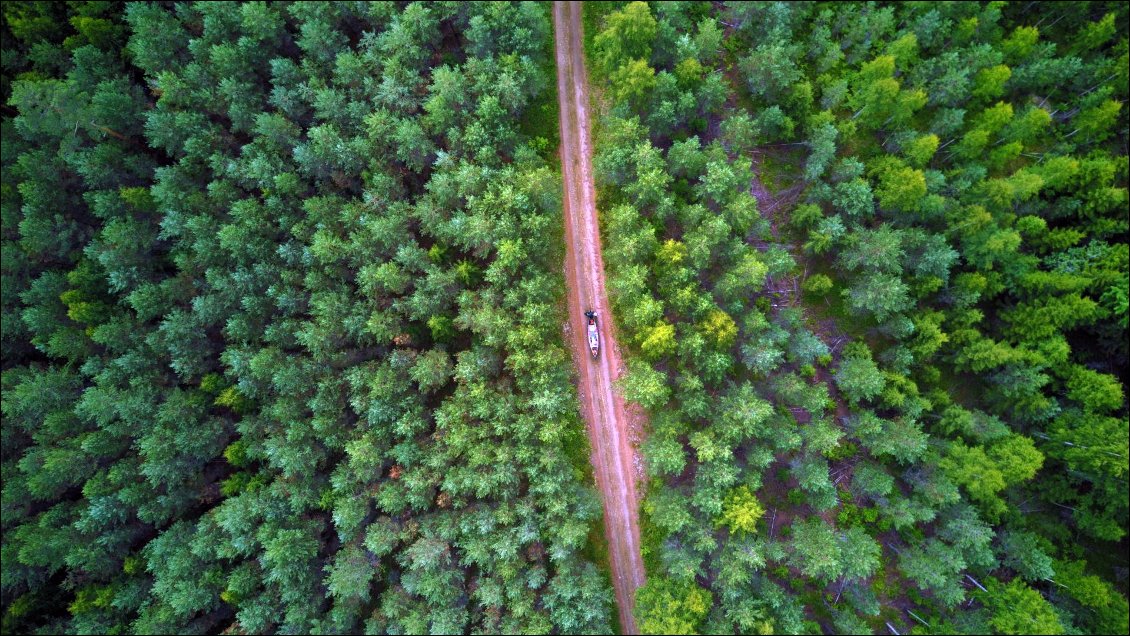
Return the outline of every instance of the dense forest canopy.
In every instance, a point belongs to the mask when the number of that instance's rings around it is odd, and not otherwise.
[[[543,2],[4,2],[2,6],[2,554],[3,633],[608,633],[616,627],[601,517],[563,324],[562,217],[551,7]],[[1129,633],[1130,426],[1128,422],[1130,9],[1122,2],[586,2],[585,47],[596,120],[594,161],[609,291],[628,367],[618,389],[648,413],[642,522],[647,581],[635,600],[643,633]]]
[[[599,519],[568,361],[560,336],[560,183],[547,157],[554,133],[534,128],[554,101],[549,12],[543,5],[456,3],[4,3],[3,238],[3,631],[155,633],[219,632],[236,623],[243,632],[607,632],[612,608],[608,586],[588,551],[589,534]]]
[[[1127,421],[1127,6],[1123,3],[629,3],[587,5],[587,51],[606,114],[596,134],[598,177],[614,306],[636,354],[623,390],[652,411],[652,429],[643,448],[651,480],[643,508],[648,582],[639,595],[640,630],[652,633],[883,633],[912,629],[925,633],[1127,633],[1128,426]]]

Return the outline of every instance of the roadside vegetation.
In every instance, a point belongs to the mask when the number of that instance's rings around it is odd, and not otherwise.
[[[630,359],[622,391],[649,410],[651,426],[644,448],[649,478],[642,520],[649,583],[638,593],[638,625],[648,633],[1117,633],[1128,631],[1125,580],[1128,485],[1127,360],[1127,8],[1113,3],[949,3],[632,3],[588,8],[587,51],[601,111],[595,164],[610,293]]]
[[[613,597],[586,544],[600,513],[561,329],[561,185],[556,170],[556,107],[549,6],[535,3],[3,3],[3,632],[8,633],[527,633],[609,631]]]

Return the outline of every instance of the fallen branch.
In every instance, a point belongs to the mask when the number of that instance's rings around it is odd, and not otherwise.
[[[976,580],[968,574],[964,576],[978,588],[982,591],[988,593],[988,590],[984,587]]]

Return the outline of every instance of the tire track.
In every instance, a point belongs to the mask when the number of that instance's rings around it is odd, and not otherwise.
[[[555,41],[559,100],[566,237],[566,274],[570,323],[579,327],[567,330],[579,376],[578,390],[590,440],[596,481],[602,496],[610,565],[622,633],[637,634],[633,613],[635,591],[646,581],[640,549],[636,471],[639,463],[631,442],[629,413],[623,399],[613,388],[613,382],[620,376],[623,367],[615,337],[615,331],[605,286],[592,166],[587,76],[584,65],[580,2],[554,2]],[[593,308],[598,314],[601,333],[600,358],[592,360],[585,340],[582,312]]]

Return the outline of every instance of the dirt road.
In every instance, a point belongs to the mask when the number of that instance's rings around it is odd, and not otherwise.
[[[580,2],[554,2],[554,16],[566,230],[566,272],[570,326],[569,339],[579,374],[579,393],[591,443],[596,482],[602,494],[606,537],[609,545],[611,571],[623,634],[637,633],[632,611],[635,591],[646,580],[639,544],[637,482],[638,461],[630,437],[629,409],[613,388],[613,382],[623,371],[605,286],[592,166],[587,75],[584,65]],[[593,309],[598,313],[602,347],[598,360],[591,359],[585,340],[583,311]]]

